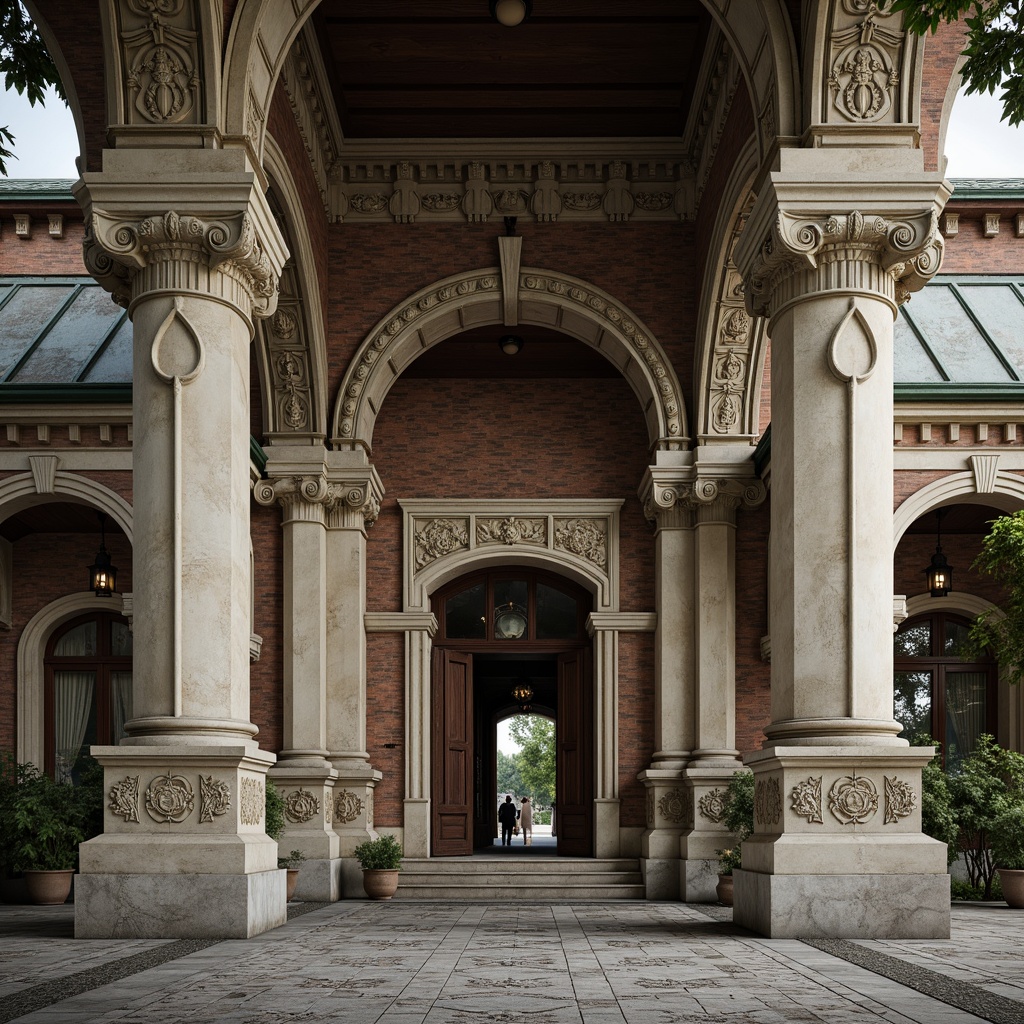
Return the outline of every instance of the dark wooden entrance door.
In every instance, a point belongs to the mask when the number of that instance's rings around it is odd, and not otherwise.
[[[556,736],[556,801],[557,850],[559,855],[589,857],[593,852],[593,773],[592,728],[593,714],[589,651],[582,649],[558,655],[558,702]]]
[[[432,779],[432,856],[471,855],[473,847],[472,780],[473,768],[473,692],[472,655],[453,651],[435,649],[433,653],[432,716]]]

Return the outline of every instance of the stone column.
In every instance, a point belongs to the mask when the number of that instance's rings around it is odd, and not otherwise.
[[[647,790],[647,823],[642,839],[641,854],[648,899],[678,900],[680,893],[680,839],[692,824],[692,800],[682,783],[682,771],[691,756],[694,739],[694,653],[695,617],[693,561],[694,557],[694,519],[691,505],[681,497],[691,485],[692,469],[685,467],[663,468],[654,466],[647,469],[639,494],[648,518],[655,526],[655,590],[656,596],[654,753],[650,767],[637,775]]]
[[[133,417],[135,546],[133,714],[123,746],[92,749],[106,772],[105,834],[83,845],[76,894],[77,936],[246,937],[285,922],[284,873],[276,869],[276,846],[264,833],[264,782],[275,755],[258,750],[249,716],[249,351],[254,317],[272,313],[286,249],[243,151],[129,150],[106,150],[102,173],[86,173],[74,189],[87,214],[86,266],[128,309],[134,325]]]
[[[737,511],[742,507],[754,507],[764,501],[766,490],[759,480],[719,476],[698,469],[698,477],[688,495],[695,517],[695,657],[696,665],[694,753],[683,774],[688,791],[688,806],[693,814],[689,830],[682,838],[682,898],[689,901],[714,901],[718,867],[718,851],[733,844],[722,820],[723,797],[733,774],[742,768],[735,736],[736,689],[735,684],[735,636],[736,590],[735,539]],[[735,468],[749,474],[749,465]]]
[[[328,683],[326,724],[328,755],[336,773],[334,825],[342,858],[342,895],[356,897],[363,896],[361,869],[352,854],[356,845],[377,835],[373,828],[373,790],[383,774],[371,766],[366,740],[367,712],[366,635],[364,619],[366,607],[366,532],[376,521],[384,491],[374,467],[343,465],[350,453],[331,453],[330,484],[336,497],[328,516],[327,547],[327,631]]]
[[[892,325],[898,304],[937,270],[942,255],[936,215],[948,195],[938,174],[924,175],[918,151],[835,152],[787,149],[760,193],[737,250],[751,312],[768,316],[772,345],[772,537],[770,597],[772,610],[772,719],[765,748],[746,758],[755,775],[755,833],[743,846],[743,868],[736,873],[734,921],[768,936],[941,937],[949,935],[949,900],[944,847],[921,833],[921,767],[931,758],[931,748],[910,748],[896,737],[901,727],[892,718]]]
[[[324,449],[310,446],[275,446],[270,449],[266,470],[269,478],[255,484],[254,498],[261,505],[278,504],[282,511],[283,553],[283,676],[284,745],[272,775],[285,803],[286,830],[278,842],[281,852],[300,851],[304,856],[294,895],[300,898],[321,901],[337,900],[340,895],[339,841],[333,827],[334,788],[337,775],[327,757],[327,540],[326,521],[336,497],[324,475]]]

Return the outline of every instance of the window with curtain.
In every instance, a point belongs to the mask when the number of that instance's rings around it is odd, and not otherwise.
[[[46,771],[58,781],[73,784],[78,780],[84,758],[92,745],[117,744],[125,736],[124,725],[131,718],[132,638],[126,619],[107,613],[98,613],[80,617],[58,628],[48,643],[45,664],[45,685]]]
[[[931,738],[941,743],[943,760],[947,768],[953,767],[974,750],[979,736],[986,732],[995,733],[997,665],[989,658],[967,660],[962,656],[970,624],[966,619],[943,612],[906,620],[894,637],[894,716],[904,727],[900,735],[914,745]]]

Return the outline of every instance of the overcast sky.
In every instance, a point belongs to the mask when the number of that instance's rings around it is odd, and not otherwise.
[[[1001,104],[998,97],[986,95],[961,96],[956,100],[947,138],[948,178],[1024,178],[1024,130],[1000,122]],[[14,91],[0,95],[0,125],[8,124],[15,138],[13,149],[18,159],[7,161],[11,178],[76,178],[77,140],[70,111],[51,93],[45,107],[32,107]]]

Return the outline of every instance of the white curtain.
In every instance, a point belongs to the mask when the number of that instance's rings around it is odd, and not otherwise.
[[[93,699],[95,673],[87,671],[54,671],[55,764],[56,781],[70,784],[72,770],[81,750],[89,720]]]
[[[975,748],[978,738],[985,730],[987,714],[986,702],[987,684],[987,672],[947,672],[945,682],[947,729],[947,768],[950,754],[956,762],[969,755]]]
[[[112,716],[112,744],[119,744],[126,734],[124,728],[126,721],[132,717],[132,674],[129,670],[122,672],[112,672],[110,676],[110,685]]]

